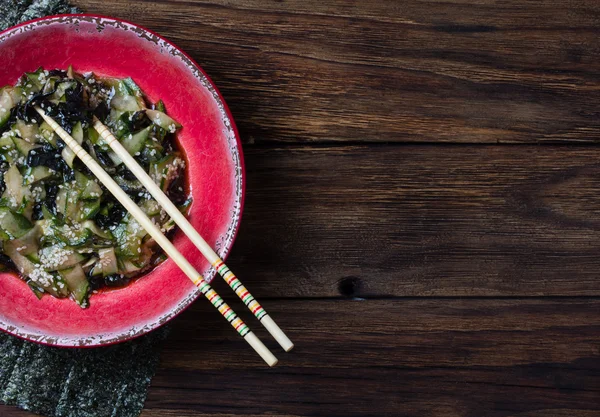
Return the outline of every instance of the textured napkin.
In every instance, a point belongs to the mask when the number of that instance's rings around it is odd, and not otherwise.
[[[44,346],[21,340],[0,332],[0,400],[5,403],[51,417],[137,417],[142,411],[148,388],[158,362],[161,342],[168,331],[161,329],[136,340],[108,347],[88,349],[68,349]]]
[[[161,329],[130,342],[108,347],[89,349],[68,349],[43,346],[22,340],[0,332],[0,401],[50,417],[137,417],[142,411],[148,388],[158,362],[161,344],[168,330]],[[0,31],[27,20],[54,14],[79,12],[63,0],[0,0]]]
[[[66,0],[0,0],[0,31],[16,24],[37,18],[55,14],[70,13],[75,13],[80,10],[69,6]]]

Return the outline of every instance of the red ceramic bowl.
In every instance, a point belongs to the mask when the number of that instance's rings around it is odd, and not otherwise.
[[[190,191],[194,200],[189,215],[191,223],[222,257],[226,256],[233,243],[241,217],[244,187],[244,170],[241,146],[233,120],[222,98],[208,77],[189,56],[161,37],[136,25],[115,19],[89,15],[63,15],[35,20],[0,33],[0,54],[4,64],[0,70],[0,86],[14,84],[22,73],[42,66],[46,69],[73,67],[78,72],[92,71],[102,76],[132,77],[152,101],[163,99],[170,115],[184,125],[177,138],[187,157]],[[123,341],[146,333],[167,322],[193,302],[200,295],[196,288],[170,259],[126,288],[93,295],[90,307],[84,310],[71,301],[46,296],[38,300],[25,283],[12,274],[0,274],[0,328],[12,334],[32,341],[59,346],[99,346]],[[178,234],[174,240],[175,245],[208,280],[214,277],[215,272],[185,236]]]

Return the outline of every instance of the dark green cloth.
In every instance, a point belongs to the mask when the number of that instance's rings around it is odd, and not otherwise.
[[[168,330],[162,329],[132,341],[108,347],[84,349],[69,349],[44,346],[21,340],[0,332],[0,401],[50,417],[137,417],[142,411],[148,388],[158,362],[161,343]]]
[[[0,31],[22,22],[49,15],[68,13],[76,13],[80,11],[77,8],[71,7],[66,0],[0,0]]]
[[[150,334],[132,341],[109,347],[89,349],[69,349],[44,346],[21,340],[0,332],[0,401],[50,417],[137,417],[142,411],[148,388],[158,362],[161,343],[168,330],[161,329]],[[0,30],[36,18],[54,14],[80,12],[63,0],[0,0]]]

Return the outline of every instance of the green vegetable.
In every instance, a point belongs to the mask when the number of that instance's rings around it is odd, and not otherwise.
[[[42,166],[38,166],[34,167],[27,167],[24,177],[24,184],[29,185],[34,184],[40,181],[48,179],[55,176],[56,172],[48,167]]]
[[[126,150],[132,155],[139,155],[143,149],[148,138],[150,133],[151,127],[148,127],[132,135],[127,136],[121,140],[121,143]]]
[[[175,120],[168,116],[164,113],[158,110],[152,110],[148,109],[150,110],[146,110],[146,114],[152,122],[160,127],[165,130],[174,132],[176,129],[181,128],[181,125],[175,121]]]
[[[73,164],[76,154],[66,145],[62,152],[62,156],[70,168],[73,168]],[[82,126],[80,121],[73,128],[72,133],[72,137],[81,145],[83,142],[83,131]]]
[[[35,145],[17,137],[13,137],[12,139],[16,149],[22,154],[20,155],[27,156],[30,150],[37,148],[36,147]]]
[[[167,190],[174,179],[182,175],[183,161],[168,142],[170,135],[182,126],[169,116],[161,100],[149,109],[141,88],[131,79],[102,79],[92,74],[80,75],[70,67],[66,73],[50,73],[42,68],[23,75],[16,86],[0,88],[0,180],[4,190],[0,199],[0,250],[11,259],[24,280],[39,299],[45,294],[63,298],[70,297],[82,307],[87,307],[93,289],[129,280],[164,259],[155,243],[141,226],[114,199],[46,122],[38,122],[21,108],[11,116],[11,110],[43,94],[43,102],[37,102],[66,129],[139,205],[152,220],[167,230],[175,226],[90,124],[92,112],[99,115],[96,110],[108,105],[108,115],[102,120],[118,138],[126,150]]]
[[[96,265],[94,269],[94,274],[101,274],[104,276],[112,275],[118,272],[118,266],[117,257],[114,248],[107,248],[99,251],[99,260]]]
[[[59,271],[74,299],[79,305],[84,306],[87,304],[89,285],[81,265],[77,264],[69,269]]]
[[[0,128],[2,128],[8,121],[10,117],[11,110],[14,106],[16,104],[13,98],[13,91],[9,86],[0,90]]]
[[[29,231],[33,226],[29,220],[24,216],[11,210],[6,207],[0,207],[0,236],[3,240],[10,239],[18,239]]]

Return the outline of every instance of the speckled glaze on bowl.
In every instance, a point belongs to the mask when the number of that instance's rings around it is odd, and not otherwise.
[[[29,22],[0,33],[0,54],[4,63],[0,73],[0,86],[14,83],[23,72],[36,70],[40,65],[47,69],[62,68],[72,65],[77,72],[93,71],[101,76],[132,77],[152,101],[163,99],[169,113],[184,126],[177,138],[186,153],[190,191],[194,201],[189,214],[190,222],[224,259],[232,246],[241,218],[244,189],[244,168],[240,141],[232,118],[222,98],[208,77],[191,58],[171,43],[151,32],[131,23],[112,18],[90,15],[60,15]],[[93,295],[90,309],[81,309],[74,302],[46,296],[38,300],[25,283],[12,274],[0,274],[0,329],[22,338],[45,344],[68,347],[98,346],[121,342],[149,332],[170,320],[192,303],[201,294],[170,259],[157,268],[125,288]],[[183,234],[176,234],[174,244],[209,281],[214,277],[215,271]]]

